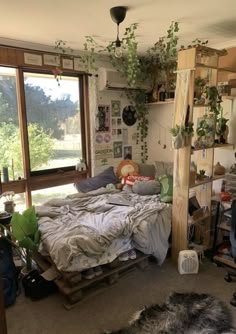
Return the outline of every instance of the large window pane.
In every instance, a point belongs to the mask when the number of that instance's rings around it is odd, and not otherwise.
[[[77,192],[73,184],[69,184],[65,185],[54,187],[43,189],[35,191],[32,192],[32,201],[33,205],[41,205],[47,201],[54,198],[65,198],[67,195],[76,193]]]
[[[0,161],[1,169],[5,166],[4,171],[7,168],[9,176],[9,180],[14,180],[19,177],[23,177],[23,171],[22,154],[20,136],[17,107],[16,82],[16,70],[13,68],[4,67],[0,67]]]
[[[24,78],[26,105],[27,120],[29,143],[31,171],[42,171],[46,169],[50,169],[75,166],[78,159],[82,157],[81,142],[80,107],[79,92],[79,81],[78,77],[62,76],[59,86],[53,75],[49,74],[43,74],[24,72]]]

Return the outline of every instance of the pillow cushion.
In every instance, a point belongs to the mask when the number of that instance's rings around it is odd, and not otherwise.
[[[156,178],[158,178],[163,175],[173,175],[173,162],[156,161],[155,160],[156,174],[155,173]]]
[[[155,177],[155,166],[152,164],[148,164],[138,163],[139,170],[139,174],[143,176]]]
[[[161,185],[160,196],[160,198],[161,202],[165,202],[167,203],[172,202],[173,196],[173,176],[169,175],[164,175],[160,177],[159,176],[159,181]]]
[[[126,185],[126,184],[130,186],[133,186],[136,180],[141,181],[145,181],[154,180],[154,177],[137,176],[125,176],[127,177],[123,177],[121,181],[122,183],[122,184]]]
[[[114,168],[112,167],[113,166],[109,167],[99,174],[95,176],[81,181],[75,184],[74,184],[76,189],[81,192],[85,192],[85,193],[90,191],[95,190],[101,187],[106,187],[107,184],[115,184],[119,182],[118,178],[117,177],[114,172]]]
[[[140,181],[136,180],[132,188],[133,192],[140,195],[150,195],[159,194],[160,192],[160,184],[159,182],[154,180],[144,181]]]

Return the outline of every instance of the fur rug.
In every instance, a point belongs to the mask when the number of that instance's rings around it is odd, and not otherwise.
[[[232,324],[232,318],[229,310],[223,302],[212,296],[207,294],[187,293],[172,293],[166,303],[160,306],[158,305],[153,305],[146,308],[138,313],[138,317],[127,327],[117,331],[107,332],[103,333],[120,334],[231,334],[236,333]]]

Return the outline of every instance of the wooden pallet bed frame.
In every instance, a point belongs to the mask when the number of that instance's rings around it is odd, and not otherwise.
[[[57,269],[55,265],[52,261],[50,257],[44,257],[39,253],[35,253],[33,257],[34,260],[42,272],[46,272],[47,270],[51,270],[56,273],[56,277],[54,281],[57,286],[59,290],[65,298],[64,307],[69,310],[77,304],[84,296],[88,295],[88,289],[100,283],[107,283],[106,286],[116,283],[120,276],[128,271],[135,269],[137,267],[143,270],[148,266],[148,259],[149,255],[146,255],[136,250],[137,255],[136,259],[125,261],[120,261],[117,259],[110,263],[106,264],[102,266],[103,274],[96,276],[92,279],[87,279],[83,278],[80,272],[62,272]]]

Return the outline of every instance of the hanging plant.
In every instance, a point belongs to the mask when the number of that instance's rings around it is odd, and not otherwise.
[[[59,59],[59,63],[60,65],[53,69],[52,72],[53,73],[56,80],[58,84],[59,87],[60,85],[61,75],[63,74],[63,70],[61,65],[62,63],[62,55],[68,54],[74,51],[69,47],[67,45],[65,41],[61,40],[56,40],[55,43],[54,49],[55,49],[58,55]]]

